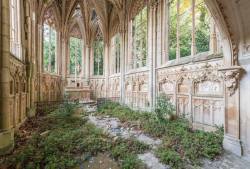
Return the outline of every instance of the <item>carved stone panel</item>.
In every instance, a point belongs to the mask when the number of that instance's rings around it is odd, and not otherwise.
[[[177,111],[178,115],[182,117],[187,117],[187,119],[190,115],[189,108],[189,97],[184,95],[182,96],[178,96],[177,99]]]
[[[221,96],[223,93],[223,87],[221,82],[213,81],[201,81],[203,82],[195,83],[195,94],[198,95],[212,95],[219,96],[217,95]]]
[[[193,100],[193,108],[192,106],[193,114],[193,121],[195,124],[195,128],[201,128],[207,130],[211,130],[215,129],[216,126],[223,126],[224,124],[224,107],[223,100],[221,99],[216,99],[204,98],[194,97]]]

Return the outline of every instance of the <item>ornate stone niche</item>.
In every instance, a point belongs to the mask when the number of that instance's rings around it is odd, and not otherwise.
[[[162,79],[161,81],[160,79],[159,86],[159,90],[158,92],[159,94],[162,93],[166,94],[169,99],[170,99],[171,103],[175,104],[175,98],[174,100],[175,90],[175,86],[174,82],[170,81],[171,80]]]
[[[223,90],[224,90],[223,86],[223,82],[219,80],[218,79],[214,80],[207,78],[200,81],[198,81],[194,82],[194,93],[192,101],[193,103],[192,112],[193,110],[193,124],[194,128],[202,129],[205,130],[210,131],[216,129],[216,126],[223,126],[224,124],[224,105]]]

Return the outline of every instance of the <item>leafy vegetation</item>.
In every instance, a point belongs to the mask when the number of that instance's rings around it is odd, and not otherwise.
[[[213,159],[222,153],[223,129],[219,129],[215,132],[208,132],[192,130],[188,121],[184,119],[178,118],[174,120],[161,120],[161,117],[165,115],[164,110],[165,108],[167,113],[173,114],[167,111],[174,110],[171,105],[168,109],[169,103],[164,96],[158,100],[158,105],[156,109],[156,113],[138,112],[118,104],[119,103],[108,102],[99,108],[98,115],[107,115],[119,118],[123,122],[128,122],[133,125],[139,125],[139,128],[153,137],[157,137],[162,139],[163,141],[162,145],[156,150],[156,155],[160,158],[162,162],[167,164],[175,168],[183,168],[185,164],[200,165],[200,158],[206,158]],[[165,99],[166,103],[163,103]]]
[[[160,96],[158,96],[157,101],[156,107],[155,110],[157,116],[159,120],[171,120],[175,118],[175,108],[170,101],[170,99],[164,94],[160,94]]]
[[[36,117],[30,120],[21,127],[21,131],[16,134],[16,143],[15,150],[10,154],[4,157],[0,158],[0,168],[3,166],[10,169],[14,168],[31,169],[50,169],[61,168],[59,169],[73,168],[81,164],[85,159],[80,158],[84,155],[87,156],[93,156],[99,153],[108,152],[110,156],[117,160],[121,167],[125,169],[143,168],[141,161],[137,158],[136,154],[141,153],[149,148],[148,146],[132,139],[128,140],[119,139],[115,140],[104,133],[101,129],[97,129],[94,125],[88,123],[86,119],[74,115],[75,106],[71,104],[67,104],[62,107],[42,117]],[[29,135],[26,131],[30,131]]]

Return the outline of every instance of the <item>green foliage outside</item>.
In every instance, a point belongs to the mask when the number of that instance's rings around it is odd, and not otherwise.
[[[136,60],[136,68],[142,67],[146,65],[147,51],[147,23],[148,25],[147,18],[147,7],[145,7],[138,15],[137,14],[133,20],[132,34],[133,40],[133,56]]]
[[[74,115],[76,108],[73,104],[67,104],[62,107],[44,116],[30,119],[20,128],[25,128],[25,132],[18,132],[15,137],[16,142],[15,151],[8,155],[0,158],[0,169],[3,165],[7,169],[19,168],[24,169],[71,169],[79,166],[90,156],[94,156],[100,153],[107,152],[111,156],[110,157],[115,159],[122,169],[145,169],[141,161],[137,158],[136,154],[142,153],[148,149],[148,146],[132,139],[127,140],[121,139],[115,140],[103,132],[103,130],[97,128],[93,125],[87,122],[87,119]],[[29,130],[32,132],[26,136]]]
[[[94,75],[103,75],[104,71],[103,73],[104,68],[103,66],[104,62],[103,57],[104,59],[104,41],[101,39],[96,39],[94,42]]]
[[[75,74],[75,72],[78,76],[80,74],[82,70],[81,71],[82,65],[82,40],[77,38],[71,37],[70,40],[70,63],[69,67],[70,71],[70,74]]]
[[[201,159],[204,158],[214,159],[223,152],[222,144],[223,138],[223,129],[221,128],[214,132],[208,132],[192,130],[188,121],[184,119],[178,118],[175,120],[159,120],[159,115],[152,113],[134,111],[117,103],[108,102],[99,108],[97,115],[110,116],[119,118],[122,122],[126,122],[130,124],[134,127],[137,126],[137,127],[153,137],[160,138],[164,141],[162,144],[155,152],[162,162],[169,165],[173,168],[185,168],[186,164],[189,164],[195,166],[200,165]],[[157,111],[162,112],[168,103],[163,103],[158,105]],[[161,118],[161,112],[160,115]]]
[[[50,73],[55,73],[56,63],[56,31],[52,28],[46,24],[44,24],[43,29],[43,67],[45,71],[50,71]]]
[[[209,51],[210,31],[209,22],[210,24],[210,17],[207,9],[205,4],[203,0],[197,0],[195,6],[195,40],[197,53],[208,51]],[[179,29],[180,33],[179,39],[180,49],[180,55],[181,57],[190,56],[191,54],[192,32],[192,9],[191,2],[193,1],[187,1],[181,0],[180,3],[180,11],[179,15],[180,23]],[[170,60],[172,60],[176,58],[177,43],[177,0],[171,0],[170,3],[170,14],[169,19],[170,17],[169,38],[169,56]]]

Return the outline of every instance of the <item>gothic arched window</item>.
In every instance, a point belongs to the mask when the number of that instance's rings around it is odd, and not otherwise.
[[[56,73],[56,49],[57,35],[56,30],[52,28],[52,27],[45,23],[44,22],[43,29],[43,65],[44,71],[51,73]]]
[[[20,59],[22,59],[21,52],[21,27],[20,20],[21,22],[20,14],[21,16],[20,7],[20,0],[10,0],[10,52],[16,57]]]
[[[78,38],[72,37],[70,37],[70,74],[80,75],[78,74],[80,74],[82,70],[81,71],[82,65],[82,40]]]
[[[120,42],[121,44],[121,39],[119,34],[115,35],[112,39],[112,44],[111,48],[112,52],[112,73],[120,73],[120,54],[121,46]]]
[[[104,43],[102,35],[100,31],[100,30],[99,28],[96,36],[96,38],[93,45],[94,51],[94,75],[103,75],[104,71],[103,70],[104,58],[103,60],[104,56]]]
[[[206,6],[203,0],[169,0],[169,41],[169,60],[187,56],[192,56],[196,54],[201,52],[205,52],[209,51],[210,35],[210,16]]]

